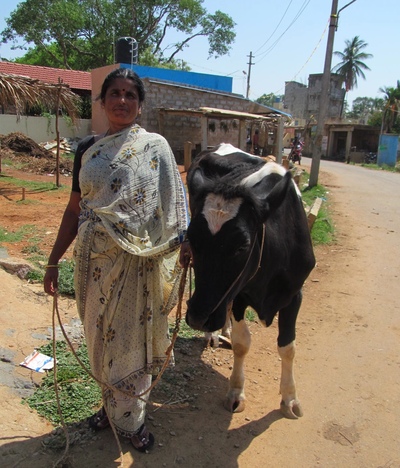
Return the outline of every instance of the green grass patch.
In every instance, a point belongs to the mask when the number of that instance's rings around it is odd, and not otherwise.
[[[21,179],[16,178],[7,176],[2,176],[1,180],[8,183],[13,185],[16,187],[23,187],[27,190],[33,192],[38,192],[55,190],[59,190],[56,184],[52,182],[46,182],[28,181]]]
[[[204,332],[194,330],[188,326],[184,318],[183,318],[180,323],[179,329],[178,338],[187,339],[189,339],[199,337],[204,337]],[[171,338],[173,333],[175,325],[175,320],[174,322],[170,324],[170,332]]]
[[[74,278],[75,260],[66,260],[60,262],[59,273],[58,289],[59,293],[64,295],[75,296],[74,282]]]
[[[64,153],[62,157],[68,160],[74,161],[75,155],[75,153]]]
[[[23,166],[23,164],[17,164],[19,165],[14,164],[14,163],[10,158],[6,158],[2,157],[1,160],[2,167],[13,167],[18,170],[19,168],[20,170]],[[17,167],[18,166],[20,167]]]
[[[311,231],[311,237],[314,245],[324,244],[328,244],[334,241],[335,231],[333,223],[330,216],[329,207],[329,195],[325,187],[319,184],[311,188],[308,187],[309,174],[305,173],[305,175],[301,178],[304,185],[301,191],[303,201],[307,206],[311,207],[317,198],[321,198],[323,202]]]
[[[247,308],[245,312],[245,318],[250,322],[255,322],[257,318],[257,313],[251,308]]]
[[[22,200],[17,200],[14,202],[18,205],[40,205],[41,203],[41,202],[36,200],[28,199],[23,200],[21,199]]]
[[[372,164],[362,163],[361,166],[369,169],[376,170],[382,170],[392,172],[400,172],[400,165],[392,166],[390,166],[386,164],[380,165],[376,164]]]
[[[62,341],[56,341],[56,348],[57,370],[57,383],[60,400],[60,405],[63,417],[66,423],[71,423],[83,420],[93,414],[93,409],[97,407],[101,404],[101,391],[96,381],[90,377],[78,362],[66,343]],[[47,372],[42,381],[40,387],[36,389],[33,395],[22,401],[27,404],[41,415],[56,425],[61,423],[58,409],[54,383],[54,370]],[[90,368],[86,345],[82,344],[76,352],[77,355],[88,369]],[[49,356],[53,356],[52,342],[40,347],[39,351]]]
[[[73,297],[75,296],[74,281],[74,276],[75,260],[64,260],[59,263],[58,293],[62,295],[72,296]],[[42,255],[38,255],[28,258],[35,265],[35,269],[29,272],[27,276],[27,279],[32,282],[39,283],[43,283],[46,268],[45,267],[48,258]]]
[[[0,227],[0,244],[4,242],[12,243],[15,242],[19,242],[36,231],[36,227],[33,225],[24,225],[15,231],[11,231]]]
[[[22,250],[23,253],[28,254],[28,259],[33,265],[35,269],[28,273],[27,278],[29,281],[42,284],[45,272],[45,266],[47,263],[47,257],[41,249],[40,246],[43,236],[43,232],[38,231],[35,225],[25,225],[15,231],[10,231],[0,227],[0,247],[2,243],[14,243],[23,241],[24,239],[28,239],[29,245]],[[74,283],[74,274],[75,260],[65,260],[60,262],[59,273],[59,293],[70,296],[75,296]]]

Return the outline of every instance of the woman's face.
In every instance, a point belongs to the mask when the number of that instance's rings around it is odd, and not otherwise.
[[[136,86],[130,79],[122,78],[116,78],[111,84],[107,90],[102,104],[109,122],[109,133],[114,133],[130,126],[133,124],[140,111],[139,96]]]

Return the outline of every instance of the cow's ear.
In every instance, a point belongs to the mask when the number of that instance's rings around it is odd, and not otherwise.
[[[271,191],[267,192],[262,190],[262,184],[258,184],[257,189],[257,195],[261,203],[262,208],[261,209],[263,213],[262,215],[264,219],[265,219],[282,204],[287,194],[289,188],[292,183],[292,176],[290,172],[286,172],[286,173],[278,183],[273,187]]]
[[[199,193],[203,192],[205,184],[205,178],[203,172],[200,168],[196,168],[194,172],[191,176],[188,187],[190,192],[194,194],[195,193]]]
[[[201,204],[201,200],[210,189],[211,183],[210,179],[205,176],[201,168],[196,168],[187,180],[189,196],[189,203],[192,215],[193,217],[198,210]]]

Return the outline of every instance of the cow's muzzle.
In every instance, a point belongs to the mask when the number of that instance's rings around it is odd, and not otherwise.
[[[193,306],[192,299],[187,302],[186,324],[193,329],[205,332],[213,332],[220,329],[224,326],[226,319],[226,307],[220,307],[214,311],[209,315],[203,313],[199,313]]]

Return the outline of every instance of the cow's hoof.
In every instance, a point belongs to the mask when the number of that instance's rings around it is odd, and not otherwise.
[[[213,348],[218,348],[220,343],[219,342],[219,337],[218,333],[207,332],[205,333],[205,337],[207,344],[207,346],[209,346]]]
[[[243,412],[245,408],[245,402],[244,400],[232,399],[228,397],[225,400],[224,405],[225,409],[232,413],[236,413]]]
[[[297,400],[293,400],[288,403],[287,405],[283,400],[280,405],[280,410],[281,412],[286,418],[291,419],[298,419],[298,418],[303,416],[303,412],[299,401]]]

